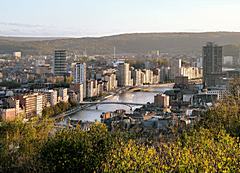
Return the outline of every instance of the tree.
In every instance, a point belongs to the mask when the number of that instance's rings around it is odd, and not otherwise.
[[[48,119],[41,119],[36,118],[26,123],[20,120],[17,120],[13,122],[3,122],[0,126],[0,161],[1,159],[0,166],[0,172],[12,172],[16,171],[21,172],[38,172],[38,162],[36,162],[37,155],[40,150],[43,143],[47,140],[49,135],[52,130],[53,126],[53,121]]]
[[[115,139],[107,130],[106,126],[100,123],[97,123],[92,126],[90,131],[85,132],[80,130],[79,128],[75,129],[64,129],[60,131],[46,142],[41,151],[39,156],[41,165],[43,165],[46,170],[50,172],[92,172],[97,171],[100,167],[103,161],[105,162],[107,154],[117,143],[115,143]]]
[[[52,117],[55,113],[53,107],[45,107],[42,112],[43,117]]]
[[[221,130],[222,129],[226,130],[229,133],[234,136],[240,136],[240,113],[239,115],[240,109],[240,100],[237,100],[233,97],[229,97],[221,101],[214,107],[209,110],[204,114],[203,115],[202,119],[199,124],[199,126],[204,126],[205,128],[212,129],[217,132]]]
[[[234,78],[234,79],[230,81],[229,88],[229,94],[235,98],[235,99],[239,99],[240,93],[240,78]]]
[[[102,172],[239,172],[240,168],[239,166],[240,160],[239,156],[240,152],[239,141],[228,134],[224,131],[221,131],[217,134],[213,133],[209,130],[201,128],[200,129],[192,131],[188,133],[184,133],[177,141],[161,143],[156,146],[148,146],[133,140],[130,140],[126,143],[121,143],[120,147],[113,149],[109,155],[107,162],[103,163],[102,168]]]

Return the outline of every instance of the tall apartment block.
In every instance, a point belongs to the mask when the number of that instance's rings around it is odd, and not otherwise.
[[[67,68],[66,55],[66,50],[55,50],[54,59],[54,75],[57,76],[65,76],[67,72]]]
[[[83,84],[78,83],[74,83],[70,85],[70,90],[74,91],[77,95],[77,102],[82,102],[83,100],[84,94],[83,96],[84,92],[83,87],[84,89]]]
[[[86,98],[87,88],[87,68],[86,63],[76,63],[74,71],[74,83],[77,84],[82,84],[83,86],[83,98]]]
[[[17,98],[21,101],[20,102],[21,107],[23,107],[26,114],[26,117],[30,117],[36,115],[42,116],[40,115],[42,115],[43,105],[43,96],[37,93],[33,93],[35,94],[29,94],[21,96],[20,96]]]
[[[204,83],[208,86],[212,86],[221,85],[222,77],[222,62],[223,58],[222,51],[222,46],[218,46],[218,45],[211,42],[209,42],[205,45],[207,46],[203,46],[203,77]]]
[[[133,80],[131,78],[131,71],[129,69],[129,64],[127,63],[120,63],[118,66],[118,85],[122,87],[128,86],[132,86],[133,84]]]
[[[51,106],[55,106],[58,102],[57,91],[55,90],[49,90],[45,92],[44,93],[47,99],[47,101],[50,105]]]
[[[68,89],[66,88],[59,88],[58,92],[59,96],[59,101],[68,102],[68,97],[69,99],[68,93]]]
[[[143,83],[141,79],[143,78],[141,78],[142,74],[142,71],[139,69],[134,69],[133,74],[132,72],[133,78],[133,85],[136,86],[141,86]]]
[[[176,76],[180,76],[181,75],[180,71],[181,73],[182,61],[182,60],[178,58],[174,59],[171,59],[171,63],[170,61],[171,67],[171,71],[170,76],[171,80],[174,80]]]
[[[112,73],[107,73],[109,74],[105,74],[103,78],[104,80],[105,85],[104,86],[106,87],[104,87],[106,91],[110,91],[116,89],[117,87],[117,83],[116,74]]]

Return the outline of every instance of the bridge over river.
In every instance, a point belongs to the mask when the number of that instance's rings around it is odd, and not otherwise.
[[[96,109],[98,109],[98,106],[101,105],[112,104],[125,105],[129,107],[131,111],[133,108],[133,106],[142,106],[147,104],[136,103],[130,102],[104,102],[98,101],[96,102],[84,102],[78,103],[80,104],[76,107],[72,109],[54,117],[54,119],[61,119],[65,117],[69,116],[75,113],[87,108],[91,106],[96,105]]]
[[[132,110],[132,106],[142,106],[147,104],[138,103],[130,102],[81,102],[80,105],[96,105],[96,108],[97,110],[99,105],[114,104],[126,105],[126,106],[130,107],[130,110]]]

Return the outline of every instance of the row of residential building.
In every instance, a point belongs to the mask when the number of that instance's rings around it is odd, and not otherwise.
[[[59,88],[58,90],[54,90],[42,89],[34,90],[34,92],[20,93],[12,93],[11,95],[3,96],[5,95],[1,95],[5,98],[1,99],[0,110],[0,114],[2,119],[5,120],[12,120],[19,116],[24,116],[22,117],[28,118],[34,116],[42,116],[42,112],[45,107],[52,107],[56,105],[57,103],[62,102],[68,102],[69,100],[68,89],[66,88]]]

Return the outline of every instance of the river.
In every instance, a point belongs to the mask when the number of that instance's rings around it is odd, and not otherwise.
[[[141,103],[145,104],[148,102],[152,103],[154,101],[154,97],[158,92],[161,93],[172,88],[166,87],[160,87],[158,88],[152,88],[152,91],[148,92],[126,92],[116,96],[111,97],[108,99],[104,101],[107,102],[118,102]],[[100,116],[102,113],[103,112],[115,111],[117,109],[124,109],[128,112],[130,113],[130,112],[135,111],[133,110],[137,108],[140,106],[134,106],[132,110],[132,111],[130,109],[128,106],[122,105],[111,104],[107,105],[98,105],[98,110],[96,110],[96,106],[92,106],[84,110],[78,112],[72,115],[71,118],[76,120],[91,121],[96,121],[94,120],[100,121]]]

